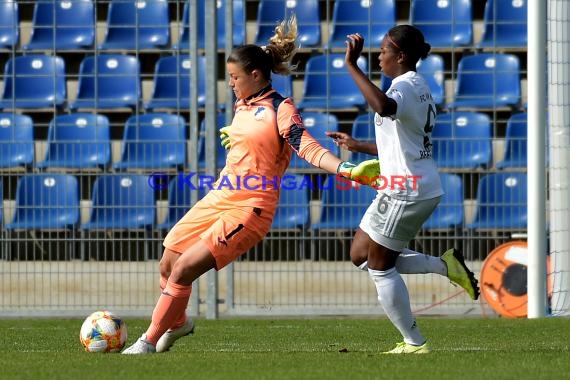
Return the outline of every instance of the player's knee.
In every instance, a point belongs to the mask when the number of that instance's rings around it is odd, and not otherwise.
[[[367,261],[367,256],[366,251],[362,250],[359,250],[351,249],[350,254],[351,260],[353,264],[357,267],[359,267]]]
[[[162,255],[162,259],[160,259],[160,261],[158,265],[158,270],[160,274],[160,277],[168,279],[169,276],[170,278],[170,274],[172,271],[172,260],[169,259],[167,255]]]
[[[165,248],[161,259],[159,263],[159,272],[161,277],[168,279],[172,273],[172,269],[174,265],[178,260],[180,258],[180,254]]]
[[[397,256],[389,252],[384,252],[380,254],[372,254],[368,256],[368,267],[373,270],[386,271],[395,267]]]
[[[170,275],[172,270],[172,266],[170,261],[165,260],[161,260],[159,264],[159,272],[161,277],[164,278],[168,279]]]
[[[350,255],[352,263],[357,267],[359,267],[366,262],[368,254],[369,244],[369,237],[362,230],[358,229],[351,244]]]

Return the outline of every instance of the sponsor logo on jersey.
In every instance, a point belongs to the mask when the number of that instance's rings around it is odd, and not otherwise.
[[[264,119],[265,115],[266,107],[260,106],[262,107],[259,107],[255,110],[254,117],[256,120],[260,120]]]
[[[383,122],[383,117],[376,113],[374,116],[374,122],[375,126],[381,126]]]

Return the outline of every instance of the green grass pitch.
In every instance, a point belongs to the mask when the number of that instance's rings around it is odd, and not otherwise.
[[[486,319],[472,318],[424,317],[418,319],[420,327],[429,340],[432,350],[429,355],[382,355],[381,352],[392,348],[399,339],[397,332],[385,318],[338,318],[277,319],[246,319],[196,320],[196,334],[181,339],[168,353],[143,356],[129,356],[117,354],[91,354],[83,351],[78,338],[81,320],[67,319],[0,319],[0,379],[209,379],[346,379],[350,380],[363,379],[494,379],[566,379],[570,371],[570,320],[566,318],[525,319],[511,320],[496,318]],[[132,343],[146,328],[148,320],[126,319],[129,332],[128,343]]]

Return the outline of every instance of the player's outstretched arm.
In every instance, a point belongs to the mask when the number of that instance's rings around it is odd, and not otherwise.
[[[331,137],[338,146],[344,149],[354,152],[359,152],[366,153],[372,155],[378,155],[377,145],[374,142],[362,141],[354,139],[348,134],[343,132],[325,132],[327,136]]]
[[[351,180],[367,185],[375,185],[380,175],[380,167],[378,159],[367,160],[357,164],[342,160],[330,152],[326,152],[321,158],[319,163],[319,167],[331,173],[340,175]],[[230,132],[231,126],[227,126],[219,129],[221,144],[225,149],[230,149],[231,145],[230,136]],[[370,154],[377,154],[376,146],[374,143],[363,152],[370,152]]]

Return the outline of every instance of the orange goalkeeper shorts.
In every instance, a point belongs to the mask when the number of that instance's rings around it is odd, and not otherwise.
[[[267,210],[255,207],[241,206],[236,206],[235,202],[228,202],[219,196],[220,191],[212,190],[183,216],[168,233],[163,243],[164,247],[178,253],[183,253],[200,239],[205,242],[216,261],[216,269],[220,270],[253,247],[263,239],[269,231],[275,211],[275,206],[271,207]]]

